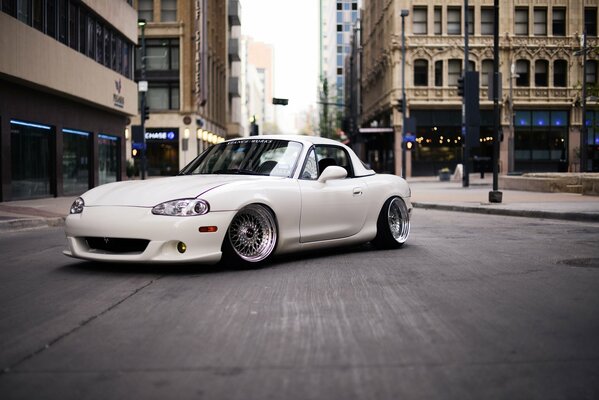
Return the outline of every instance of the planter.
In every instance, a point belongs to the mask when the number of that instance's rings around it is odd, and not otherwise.
[[[442,181],[449,181],[451,177],[451,173],[449,172],[439,172],[439,180]]]

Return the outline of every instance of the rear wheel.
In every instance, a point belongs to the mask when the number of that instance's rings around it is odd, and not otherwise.
[[[259,265],[267,261],[273,253],[276,247],[278,235],[277,234],[277,228],[275,219],[271,211],[262,205],[252,204],[244,208],[237,213],[230,224],[223,247],[225,260],[236,262],[242,265]]]
[[[410,232],[410,217],[408,209],[404,201],[399,197],[392,197],[386,201],[382,208],[377,221],[377,234],[372,244],[380,248],[397,248],[402,246],[406,241]]]

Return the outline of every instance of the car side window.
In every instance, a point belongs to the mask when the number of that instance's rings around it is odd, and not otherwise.
[[[300,176],[301,179],[312,180],[316,180],[318,177],[318,167],[315,152],[313,148],[309,152],[307,156],[305,165]]]
[[[347,177],[350,178],[354,176],[350,158],[345,150],[339,146],[327,145],[316,146],[316,160],[319,167],[318,175],[320,175],[324,169],[328,166],[334,165],[339,166],[347,170]]]

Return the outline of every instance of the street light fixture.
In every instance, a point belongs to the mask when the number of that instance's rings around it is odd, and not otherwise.
[[[406,177],[406,150],[404,144],[406,133],[406,104],[405,81],[405,51],[406,53],[405,44],[405,19],[409,14],[409,9],[402,9],[400,14],[401,18],[402,30],[402,45],[401,49],[402,53],[402,68],[401,72],[402,88],[402,104],[401,108],[402,116],[402,152],[401,150],[402,158],[402,166],[401,177],[405,179]]]

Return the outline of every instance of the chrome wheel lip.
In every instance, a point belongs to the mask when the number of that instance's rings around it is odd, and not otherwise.
[[[251,205],[242,209],[232,220],[228,233],[228,238],[232,248],[239,257],[244,261],[254,263],[262,261],[268,257],[274,249],[277,241],[277,232],[276,223],[272,213],[268,211],[265,207],[258,205]]]
[[[387,220],[390,232],[394,240],[402,245],[407,240],[410,232],[410,217],[409,212],[404,202],[401,198],[397,197],[390,202],[387,212]]]

